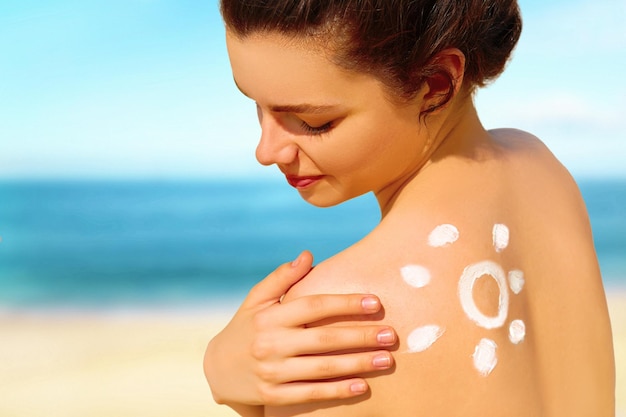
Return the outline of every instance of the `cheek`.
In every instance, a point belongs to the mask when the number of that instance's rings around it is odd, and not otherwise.
[[[385,144],[386,138],[377,134],[372,131],[362,131],[360,130],[334,137],[328,140],[336,140],[336,145],[325,150],[324,157],[319,160],[320,168],[326,168],[333,171],[337,174],[356,174],[361,171],[369,169],[380,161],[380,154],[385,151]]]
[[[404,123],[392,117],[377,117],[370,115],[367,117],[355,118],[351,123],[323,138],[317,143],[312,143],[308,149],[303,149],[321,171],[334,176],[342,176],[344,180],[374,182],[378,183],[387,181],[398,175],[403,173],[413,165],[420,154],[419,123]]]
[[[423,141],[417,134],[416,129],[387,129],[386,134],[379,136],[379,140],[375,147],[370,148],[367,157],[369,161],[368,171],[364,174],[371,177],[380,187],[388,183],[395,181],[419,168],[422,162],[422,158]]]

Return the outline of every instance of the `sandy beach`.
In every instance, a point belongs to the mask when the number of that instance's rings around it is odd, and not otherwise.
[[[158,310],[154,311],[68,312],[0,312],[0,415],[6,417],[49,416],[77,417],[120,416],[186,416],[236,416],[232,411],[213,402],[202,372],[202,358],[206,343],[227,321],[228,317],[225,313]],[[617,417],[626,417],[626,292],[612,292],[608,296],[612,321],[617,365]]]

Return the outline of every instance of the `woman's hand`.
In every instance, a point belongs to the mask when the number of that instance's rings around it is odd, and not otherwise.
[[[332,327],[324,326],[307,328],[307,324],[339,316],[374,314],[381,309],[380,301],[373,295],[318,295],[302,297],[281,305],[280,297],[311,270],[313,259],[309,252],[303,252],[294,262],[282,265],[254,287],[226,328],[210,341],[204,359],[204,370],[215,400],[237,409],[237,405],[283,405],[352,397],[364,394],[368,389],[366,381],[351,375],[387,369],[392,366],[393,358],[386,349],[396,344],[396,335],[393,329],[387,326],[368,325],[347,327]],[[367,349],[358,353],[324,354],[349,349]]]

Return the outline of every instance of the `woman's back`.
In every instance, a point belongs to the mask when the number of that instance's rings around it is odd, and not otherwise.
[[[614,387],[612,344],[604,294],[585,208],[573,180],[537,138],[516,130],[497,130],[479,140],[473,137],[446,150],[445,142],[425,169],[408,183],[378,227],[362,241],[321,264],[287,294],[287,298],[316,293],[371,293],[379,295],[386,310],[377,318],[394,327],[400,336],[393,370],[367,377],[372,393],[365,399],[266,409],[267,416],[304,415],[345,416],[467,416],[586,416],[612,415]],[[342,326],[347,322],[340,322],[323,324]]]

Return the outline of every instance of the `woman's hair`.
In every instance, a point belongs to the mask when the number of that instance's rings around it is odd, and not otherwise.
[[[521,33],[521,17],[516,0],[221,0],[221,12],[228,30],[241,38],[257,33],[275,32],[295,38],[321,40],[328,45],[331,59],[340,66],[349,70],[367,73],[379,79],[396,97],[406,100],[413,98],[428,78],[435,76],[444,76],[449,88],[438,107],[448,102],[454,94],[455,81],[453,76],[434,59],[439,52],[449,48],[458,48],[465,56],[464,84],[471,89],[482,86],[500,75]]]

